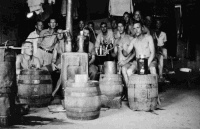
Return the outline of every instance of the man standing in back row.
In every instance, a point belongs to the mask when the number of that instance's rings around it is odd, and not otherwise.
[[[48,65],[50,65],[53,57],[53,50],[55,46],[56,42],[56,34],[55,30],[57,25],[58,25],[55,18],[50,18],[48,25],[49,25],[49,28],[42,31],[41,31],[39,40],[38,41],[38,50],[36,54],[36,58],[37,57],[39,58],[42,65],[45,66],[49,66],[48,68],[50,68],[52,67]]]
[[[38,46],[38,39],[40,38],[38,38],[40,35],[40,33],[43,29],[43,22],[41,21],[37,21],[35,27],[35,31],[31,32],[27,38],[26,41],[29,41],[33,43],[33,50],[34,56],[37,52]]]

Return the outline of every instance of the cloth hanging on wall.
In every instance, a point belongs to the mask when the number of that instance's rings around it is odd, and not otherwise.
[[[133,13],[134,8],[133,7],[132,0],[110,0],[109,3],[109,11],[110,15],[117,16],[123,16],[124,12]]]
[[[42,4],[44,3],[44,0],[28,0],[27,2],[31,13],[32,12],[34,11],[38,14],[43,12]]]

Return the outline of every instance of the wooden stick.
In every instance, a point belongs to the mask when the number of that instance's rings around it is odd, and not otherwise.
[[[2,48],[6,49],[10,48],[11,49],[18,49],[29,48],[27,47],[20,47],[8,46],[0,46],[0,50]]]

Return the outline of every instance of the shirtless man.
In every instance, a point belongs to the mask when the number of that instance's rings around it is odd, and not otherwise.
[[[17,55],[16,60],[16,74],[19,75],[21,70],[24,69],[39,68],[40,68],[40,62],[38,58],[34,56],[33,55],[33,43],[29,41],[25,41],[22,45],[22,54]]]
[[[128,80],[127,69],[131,66],[130,62],[133,58],[135,55],[136,54],[132,51],[129,52],[126,57],[123,55],[123,50],[129,46],[131,41],[132,39],[133,41],[133,37],[129,36],[130,35],[125,34],[125,23],[123,21],[119,21],[117,25],[118,25],[118,30],[120,34],[120,36],[115,42],[114,56],[118,55],[117,56],[118,64],[118,68],[120,72],[120,68],[125,82],[128,82]],[[127,87],[127,83],[125,84]]]
[[[155,53],[155,49],[153,39],[151,35],[145,34],[142,32],[142,28],[143,26],[142,22],[138,21],[137,21],[133,23],[133,28],[136,33],[136,38],[133,39],[128,47],[123,50],[125,50],[123,54],[126,56],[128,56],[130,52],[134,49],[135,49],[136,55],[136,59],[139,58],[139,55],[145,55],[148,59],[148,66],[151,74],[156,74],[156,66],[157,64],[155,60],[154,62]],[[133,61],[133,63],[131,67],[127,70],[127,74],[130,76],[132,74],[136,72],[137,68],[137,61]]]

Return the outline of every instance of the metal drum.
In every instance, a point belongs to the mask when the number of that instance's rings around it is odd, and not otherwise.
[[[144,56],[142,55],[141,54],[137,60],[137,66],[138,68],[137,73],[142,75],[143,74],[148,74],[148,59]]]
[[[104,62],[104,74],[117,74],[117,66],[115,61],[108,61]]]

